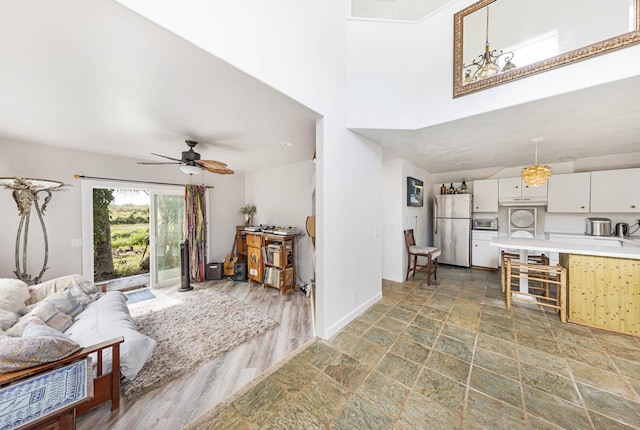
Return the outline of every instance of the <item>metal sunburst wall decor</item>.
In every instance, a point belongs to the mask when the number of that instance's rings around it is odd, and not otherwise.
[[[21,217],[16,238],[15,253],[15,261],[16,269],[14,273],[17,278],[30,285],[39,283],[44,273],[47,269],[48,255],[48,238],[43,216],[54,192],[63,190],[68,185],[54,180],[13,177],[0,178],[0,185],[7,189],[13,190],[12,196],[18,207],[18,212]],[[44,241],[44,262],[38,275],[33,277],[27,273],[27,254],[30,220],[32,207],[34,207],[42,229]],[[40,194],[45,194],[44,201],[40,204]]]

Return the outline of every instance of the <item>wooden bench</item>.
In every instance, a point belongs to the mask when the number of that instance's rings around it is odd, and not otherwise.
[[[115,410],[119,408],[120,396],[120,344],[125,340],[121,337],[113,339],[101,343],[86,347],[69,356],[57,361],[9,373],[0,374],[0,386],[9,385],[22,379],[36,375],[87,357],[95,352],[97,356],[95,370],[95,374],[93,380],[93,398],[75,408],[78,415],[83,413],[106,402],[111,401],[111,411]],[[104,360],[105,354],[112,354],[112,370],[108,373],[104,373]]]

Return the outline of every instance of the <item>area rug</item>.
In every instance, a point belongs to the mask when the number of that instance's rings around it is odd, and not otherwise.
[[[132,400],[192,370],[248,340],[276,327],[278,323],[238,300],[220,291],[210,288],[204,288],[149,302],[144,308],[132,309],[132,316],[139,331],[156,340],[157,344],[153,354],[136,377],[132,380],[125,380],[123,384],[124,395],[128,399]]]
[[[127,298],[127,305],[143,301],[152,299],[156,297],[149,289],[143,289],[145,290],[133,291],[124,293]]]

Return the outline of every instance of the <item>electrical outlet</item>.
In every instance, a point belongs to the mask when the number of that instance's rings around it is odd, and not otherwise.
[[[80,239],[72,239],[71,242],[71,246],[74,247],[81,247],[82,245],[82,240]]]
[[[357,290],[355,293],[354,291],[354,303],[357,304],[359,299]]]

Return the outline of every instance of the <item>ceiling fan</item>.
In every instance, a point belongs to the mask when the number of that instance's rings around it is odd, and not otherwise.
[[[223,174],[234,174],[233,170],[227,168],[227,164],[219,161],[211,160],[200,160],[200,154],[194,151],[194,147],[199,143],[197,141],[189,140],[185,140],[185,143],[189,146],[189,150],[182,152],[181,159],[171,157],[154,153],[151,154],[173,161],[171,162],[138,162],[138,164],[147,165],[159,165],[176,164],[180,165],[180,169],[183,173],[191,175],[196,174],[200,174],[202,170],[206,170],[212,173]]]

